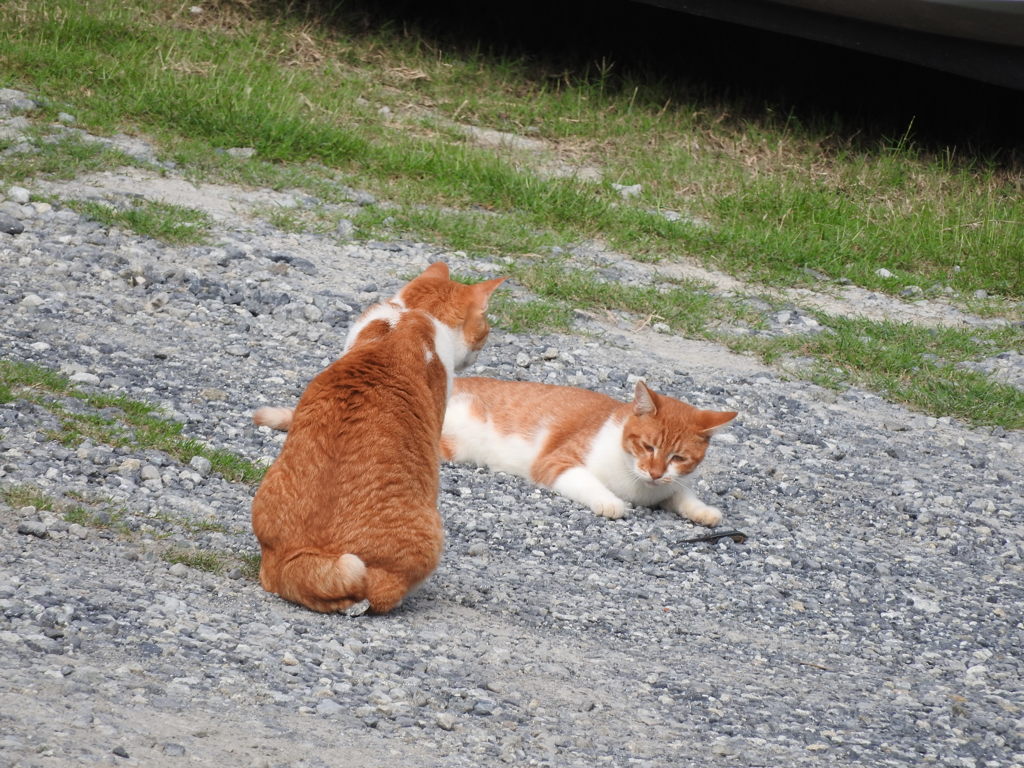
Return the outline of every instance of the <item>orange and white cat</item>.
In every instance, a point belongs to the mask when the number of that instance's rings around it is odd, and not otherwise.
[[[340,611],[366,599],[372,611],[382,614],[392,609],[437,567],[443,547],[442,522],[436,507],[439,482],[439,439],[454,372],[472,362],[490,331],[484,314],[490,295],[503,279],[468,286],[450,280],[447,266],[439,261],[401,289],[392,300],[370,307],[350,329],[342,356],[310,382],[292,415],[288,439],[260,485],[253,502],[251,523],[262,548],[261,583],[266,590],[320,612]]]
[[[623,517],[628,505],[661,506],[702,525],[713,527],[721,521],[721,511],[700,501],[684,480],[703,460],[712,435],[735,418],[737,412],[701,410],[669,396],[657,394],[638,381],[632,403],[627,403],[584,389],[538,383],[470,377],[457,379],[444,421],[441,448],[445,458],[519,475],[589,507],[597,514],[613,519]],[[254,422],[278,429],[289,429],[290,408],[261,408],[254,415]]]
[[[614,519],[624,516],[628,504],[664,507],[702,525],[715,526],[721,521],[721,511],[700,501],[683,480],[702,462],[712,434],[733,419],[737,413],[700,410],[679,400],[653,392],[642,382],[637,382],[632,403],[624,403],[602,394],[583,389],[528,382],[472,378],[459,379],[445,418],[441,451],[448,460],[476,464],[522,476],[589,507],[597,514]]]

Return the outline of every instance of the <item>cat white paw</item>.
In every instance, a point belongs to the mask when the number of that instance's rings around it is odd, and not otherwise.
[[[598,515],[610,519],[619,519],[625,516],[627,509],[626,503],[620,499],[614,498],[602,500],[591,505],[591,510]]]
[[[552,486],[552,490],[587,506],[596,514],[611,519],[621,519],[626,513],[627,506],[625,502],[609,490],[590,472],[582,467],[574,467],[562,473]]]
[[[715,527],[722,521],[722,512],[717,508],[703,503],[699,501],[694,501],[685,505],[679,510],[682,515],[695,523],[709,527]]]

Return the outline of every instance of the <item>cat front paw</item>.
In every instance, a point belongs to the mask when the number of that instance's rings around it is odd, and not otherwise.
[[[717,508],[703,503],[703,502],[696,501],[685,505],[680,509],[680,513],[688,519],[698,524],[710,527],[715,527],[722,521],[722,512]]]
[[[610,519],[619,519],[625,516],[627,507],[624,501],[616,498],[602,500],[591,505],[591,510],[598,515]]]

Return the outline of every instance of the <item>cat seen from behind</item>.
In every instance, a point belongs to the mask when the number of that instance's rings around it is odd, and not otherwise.
[[[472,362],[490,331],[484,314],[491,294],[504,278],[467,286],[451,280],[446,265],[437,262],[401,289],[392,300],[370,307],[350,329],[342,356],[310,382],[293,412],[289,411],[290,431],[282,450],[259,486],[252,507],[252,525],[262,549],[260,580],[266,590],[319,612],[342,611],[365,599],[376,614],[390,611],[437,567],[443,547],[443,530],[437,507],[441,429],[454,372]]]
[[[589,507],[595,513],[615,520],[625,515],[628,505],[660,506],[704,526],[715,527],[722,519],[721,511],[700,501],[687,483],[687,477],[702,463],[712,435],[734,419],[737,412],[702,410],[677,399],[654,392],[642,382],[637,382],[632,403],[623,403],[611,397],[585,389],[528,382],[469,377],[457,379],[444,419],[441,447],[444,458],[519,475]],[[255,423],[288,430],[292,414],[289,408],[261,408],[254,415]]]

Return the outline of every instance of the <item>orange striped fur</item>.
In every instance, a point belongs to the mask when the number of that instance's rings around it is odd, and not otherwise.
[[[444,545],[441,520],[436,507],[440,456],[439,439],[453,372],[467,365],[483,345],[489,332],[485,316],[487,300],[502,279],[467,286],[450,280],[447,266],[438,262],[404,287],[392,301],[369,308],[351,329],[343,356],[312,380],[288,418],[289,435],[277,460],[269,469],[254,498],[251,523],[262,548],[260,579],[265,590],[320,612],[341,611],[366,598],[375,613],[389,612],[436,568]]]

